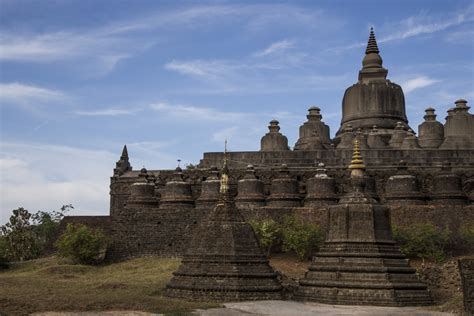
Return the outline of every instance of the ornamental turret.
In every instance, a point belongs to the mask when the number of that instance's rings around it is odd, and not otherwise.
[[[336,186],[335,179],[327,175],[324,163],[319,163],[317,167],[315,176],[307,180],[306,185],[307,189],[307,193],[306,197],[304,201],[304,206],[317,207],[321,207],[337,203]]]
[[[442,143],[444,139],[444,128],[443,124],[437,121],[436,118],[435,109],[430,107],[425,110],[426,113],[424,117],[425,121],[419,125],[418,130],[418,136],[419,145],[423,148],[438,148]]]
[[[256,178],[255,174],[255,170],[253,165],[248,165],[243,179],[239,180],[237,186],[238,194],[235,199],[237,207],[242,208],[247,208],[263,206],[265,205],[264,184],[261,180]]]
[[[444,134],[445,138],[440,148],[445,149],[468,149],[474,147],[474,115],[470,114],[469,111],[470,107],[467,106],[467,101],[463,99],[455,101],[456,106],[448,111],[448,115],[446,118],[446,122],[444,126]]]
[[[209,171],[209,175],[201,184],[201,193],[199,197],[196,201],[196,208],[213,208],[219,199],[219,189],[220,187],[219,172],[216,166],[211,166]]]
[[[382,67],[382,61],[373,30],[371,29],[368,43],[363,61],[363,67],[359,73],[359,79],[357,83],[347,89],[344,95],[342,106],[343,113],[340,128],[336,135],[339,138],[349,123],[355,129],[361,128],[365,134],[371,129],[373,125],[377,125],[380,133],[385,135],[388,140],[396,125],[399,121],[406,126],[408,122],[405,110],[405,101],[403,92],[400,86],[386,79],[388,70]]]
[[[271,193],[267,200],[267,205],[273,207],[295,207],[300,206],[301,202],[301,198],[298,189],[298,181],[290,176],[288,168],[286,164],[283,164],[278,171],[278,174],[276,178],[272,180],[271,185]]]
[[[192,196],[191,185],[190,183],[184,181],[182,171],[182,169],[178,166],[172,176],[171,180],[167,182],[164,189],[162,194],[161,203],[160,207],[169,208],[178,207],[182,208],[183,207],[190,208],[194,207],[194,201]]]
[[[125,172],[130,171],[132,170],[132,166],[130,165],[127,147],[128,146],[124,145],[120,159],[116,162],[116,168],[114,168],[114,176],[120,176],[124,174]]]
[[[280,129],[278,120],[271,120],[268,127],[270,131],[262,137],[261,142],[261,151],[285,151],[289,150],[287,137],[281,134],[279,131]]]
[[[295,145],[294,150],[313,150],[329,148],[330,144],[330,132],[329,128],[326,124],[321,121],[322,117],[319,107],[311,107],[307,116],[308,121],[303,124],[299,129],[299,139]]]

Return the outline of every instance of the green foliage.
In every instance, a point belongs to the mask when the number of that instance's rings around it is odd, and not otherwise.
[[[19,208],[14,210],[9,222],[1,227],[1,231],[6,244],[6,257],[10,260],[22,261],[32,259],[38,257],[40,253],[40,250],[33,227],[30,223],[31,216],[33,215],[23,208]]]
[[[89,228],[90,227],[80,224],[68,224],[66,231],[59,239],[56,243],[60,256],[71,259],[76,262],[86,264],[90,264],[98,262],[100,260],[100,256],[104,253],[107,243],[107,239],[101,230]]]
[[[281,237],[280,232],[281,234],[281,229],[277,222],[272,219],[265,219],[261,220],[252,220],[249,222],[258,238],[261,247],[266,250],[267,257],[268,257],[272,248],[277,244]]]
[[[469,223],[462,225],[459,230],[459,236],[462,241],[468,246],[470,250],[473,250],[474,246],[474,223]]]
[[[61,221],[65,214],[65,213],[74,208],[71,204],[67,205],[63,205],[59,211],[39,211],[31,216],[34,224],[34,229],[39,247],[43,250],[49,246],[51,246],[55,240],[60,221]]]
[[[443,230],[430,223],[419,223],[403,228],[393,225],[392,230],[394,239],[399,243],[401,251],[409,258],[432,259],[438,261],[443,261],[446,256],[446,247],[450,239],[451,232],[447,228]]]
[[[6,238],[5,237],[0,235],[0,270],[3,269],[8,268],[7,246]]]
[[[193,170],[197,168],[197,166],[191,163],[187,164],[185,166],[186,171],[187,170]]]
[[[283,245],[283,251],[295,251],[301,261],[306,258],[315,250],[316,250],[324,239],[323,233],[318,225],[296,219],[294,216],[285,217],[282,229]]]
[[[52,244],[60,221],[66,212],[74,207],[71,205],[65,205],[58,211],[47,212],[42,211],[32,214],[27,210],[23,208],[19,208],[13,211],[8,223],[0,227],[0,231],[2,236],[2,241],[0,245],[0,261],[4,258],[5,260],[22,261],[36,258],[40,256],[48,245]],[[2,251],[4,254],[2,257]]]

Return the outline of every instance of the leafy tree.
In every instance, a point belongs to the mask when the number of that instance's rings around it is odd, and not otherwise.
[[[68,224],[65,232],[56,243],[60,256],[71,259],[76,262],[86,264],[91,264],[99,261],[100,255],[105,252],[107,241],[106,237],[101,230],[91,228],[82,224]]]
[[[418,223],[403,228],[396,226],[392,226],[393,238],[399,243],[401,251],[408,257],[413,258],[419,258],[423,260],[428,259],[432,259],[438,261],[443,261],[446,256],[446,247],[449,242],[451,233],[447,228],[443,230],[430,223]]]
[[[273,246],[275,246],[281,238],[281,229],[277,222],[272,219],[266,219],[262,220],[252,220],[249,222],[258,238],[260,245],[266,252],[267,257],[268,257]]]
[[[318,225],[296,219],[294,216],[287,216],[284,220],[282,231],[283,241],[283,251],[295,251],[301,261],[306,258],[315,250],[316,250],[324,239],[323,233]]]
[[[61,206],[60,211],[39,211],[31,216],[33,222],[35,234],[36,234],[38,243],[42,250],[53,244],[54,240],[57,236],[57,232],[60,222],[68,211],[69,211],[75,208],[70,204]]]
[[[1,231],[6,244],[6,255],[8,259],[21,261],[35,258],[39,255],[40,251],[34,230],[30,222],[32,214],[23,208],[19,208],[14,210],[9,222],[1,227]]]

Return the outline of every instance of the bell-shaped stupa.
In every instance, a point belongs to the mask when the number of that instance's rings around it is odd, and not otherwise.
[[[342,115],[341,126],[336,135],[339,138],[344,132],[349,124],[356,130],[361,128],[364,134],[368,133],[375,124],[378,127],[379,133],[384,135],[388,141],[397,123],[400,122],[407,127],[408,122],[405,110],[405,101],[403,92],[401,87],[387,79],[388,70],[382,66],[383,61],[379,53],[378,47],[373,30],[371,29],[363,63],[363,67],[359,72],[359,79],[357,83],[348,88],[345,92],[342,104]]]

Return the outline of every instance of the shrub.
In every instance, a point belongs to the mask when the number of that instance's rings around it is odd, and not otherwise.
[[[98,262],[102,254],[104,254],[107,243],[107,239],[101,230],[89,228],[90,227],[80,224],[68,224],[65,232],[56,243],[58,250],[60,256],[71,259],[77,263],[90,264]]]
[[[324,238],[322,231],[318,225],[298,220],[293,216],[285,217],[282,230],[283,244],[283,251],[295,251],[301,261],[306,258],[319,247]]]
[[[432,259],[438,261],[443,261],[446,256],[446,247],[450,239],[450,232],[447,228],[443,230],[432,224],[428,223],[419,223],[402,228],[395,226],[392,227],[393,234],[393,238],[399,243],[401,251],[409,258]]]
[[[253,229],[259,241],[260,245],[266,252],[267,257],[268,257],[272,248],[277,244],[281,237],[280,236],[281,229],[279,225],[272,219],[265,219],[261,220],[252,220],[249,222]]]
[[[60,222],[64,216],[66,212],[75,208],[70,204],[68,205],[63,205],[59,211],[39,211],[31,216],[32,220],[34,224],[33,229],[36,235],[38,245],[43,253],[47,248],[51,248],[56,238]]]
[[[6,257],[10,260],[22,261],[37,258],[40,253],[40,249],[33,227],[30,223],[30,221],[32,214],[23,208],[19,208],[12,211],[13,213],[10,218],[9,222],[1,227],[1,231],[4,239]]]

